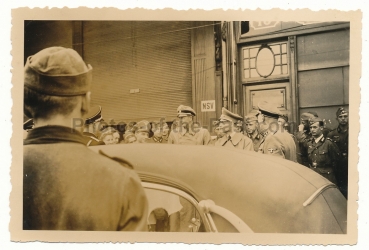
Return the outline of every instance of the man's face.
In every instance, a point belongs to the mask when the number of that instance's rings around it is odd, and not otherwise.
[[[129,136],[127,143],[133,143],[137,140],[135,136],[131,136],[130,138]]]
[[[319,125],[319,122],[314,122],[316,123],[312,123],[310,126],[310,131],[312,135],[313,136],[317,138],[318,137],[322,134],[323,127]]]
[[[349,121],[348,114],[346,113],[342,114],[340,114],[337,118],[337,122],[338,120],[339,125],[345,126],[347,125]]]
[[[119,143],[119,139],[120,137],[118,132],[116,132],[113,134],[114,144],[118,144]]]
[[[226,120],[222,120],[219,122],[219,126],[218,128],[221,134],[222,133],[226,133],[230,131],[231,131],[232,127],[232,122]]]
[[[256,121],[249,121],[251,122],[247,122],[245,125],[245,129],[247,134],[253,134],[256,129],[257,129],[257,125]]]
[[[162,128],[162,134],[163,136],[167,136],[169,132],[169,128],[167,124],[164,124]]]
[[[144,142],[146,138],[147,140],[148,136],[148,133],[143,131],[139,131],[135,133],[135,135],[137,139],[138,142]]]

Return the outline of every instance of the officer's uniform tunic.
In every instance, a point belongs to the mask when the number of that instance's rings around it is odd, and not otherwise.
[[[275,156],[296,162],[296,146],[294,141],[289,133],[277,131],[273,133],[270,133],[272,132],[267,133],[259,148],[259,152]]]
[[[295,137],[297,148],[297,162],[307,167],[309,167],[308,155],[307,150],[307,142],[312,138],[311,133],[310,133],[306,131],[298,131],[297,133],[296,131]]]
[[[332,138],[331,139],[338,147],[341,153],[341,161],[338,163],[336,171],[336,175],[337,183],[341,192],[342,192],[345,197],[347,197],[348,175],[348,128],[346,131],[342,131],[339,126],[337,128],[333,130],[328,134],[328,138]]]
[[[23,230],[69,230],[92,231],[115,231],[119,230],[132,231],[147,231],[147,224],[148,206],[146,197],[139,178],[134,171],[106,157],[100,155],[88,149],[81,133],[69,127],[57,126],[45,126],[36,128],[29,132],[23,147],[24,152],[23,157]]]
[[[251,151],[255,150],[253,148],[253,144],[250,138],[249,138],[241,133],[235,132],[232,136],[228,135],[226,135],[219,139],[215,142],[215,146],[221,146],[231,148],[235,148],[243,150]]]
[[[318,173],[332,182],[336,184],[335,172],[337,165],[338,160],[339,161],[340,157],[340,153],[338,147],[332,142],[330,138],[325,139],[323,135],[322,138],[316,143],[314,138],[312,138],[307,142],[308,152],[309,167],[313,170]]]
[[[200,131],[196,132],[195,132],[191,130],[190,131],[183,129],[182,128],[183,132],[179,131],[178,132],[178,127],[176,130],[172,130],[169,135],[168,140],[168,144],[174,144],[195,145],[208,145],[211,139],[210,133],[209,133],[207,129],[201,128],[196,129]]]
[[[252,135],[250,135],[246,133],[247,137],[251,139],[253,143],[253,148],[255,152],[258,152],[261,144],[264,140],[263,141],[263,136],[259,133],[254,136]]]

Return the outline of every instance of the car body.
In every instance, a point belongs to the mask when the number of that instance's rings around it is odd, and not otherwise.
[[[245,152],[241,150],[231,150],[220,147],[208,146],[145,144],[119,144],[113,145],[89,147],[94,151],[105,155],[113,159],[127,161],[133,165],[141,179],[149,200],[149,224],[159,223],[152,219],[154,208],[161,208],[156,215],[167,217],[176,212],[183,206],[178,205],[178,199],[168,195],[160,195],[164,193],[174,194],[190,202],[196,210],[196,215],[189,219],[193,222],[186,224],[192,231],[232,232],[281,233],[344,234],[347,229],[347,202],[335,185],[313,171],[299,164],[283,159],[254,152]],[[171,231],[167,228],[164,224],[162,231]]]

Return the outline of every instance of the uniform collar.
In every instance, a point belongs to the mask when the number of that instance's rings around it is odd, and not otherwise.
[[[325,139],[323,134],[322,133],[320,137],[319,135],[319,137],[315,139],[316,138],[313,139],[315,142],[316,143],[320,142],[318,141],[324,142]]]
[[[24,141],[24,145],[35,144],[41,144],[62,143],[80,143],[85,145],[84,138],[82,134],[78,131],[72,128],[68,127],[61,126],[55,125],[49,125],[47,126],[37,127],[29,131],[27,137]]]
[[[343,131],[342,130],[340,126],[337,127],[337,132],[340,133],[344,133],[348,131],[349,127],[347,127],[347,130]]]
[[[152,136],[154,137],[152,137],[154,141],[155,142],[159,142],[160,144],[163,140],[163,137]]]
[[[242,140],[243,136],[243,134],[235,132],[231,133],[233,134],[223,136],[223,137],[219,139],[220,144],[223,145],[228,141],[229,141],[235,146]]]

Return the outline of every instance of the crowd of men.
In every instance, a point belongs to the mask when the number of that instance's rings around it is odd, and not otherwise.
[[[163,120],[150,122],[146,120],[131,123],[125,126],[125,130],[122,136],[116,126],[101,126],[102,119],[100,106],[91,113],[85,121],[85,133],[87,146],[107,144],[128,143],[165,143],[174,144],[205,145],[240,149],[272,155],[299,163],[313,170],[339,186],[342,193],[347,199],[348,159],[348,111],[341,107],[337,110],[336,116],[339,126],[332,131],[325,127],[324,121],[314,112],[306,112],[301,114],[301,122],[296,133],[292,134],[288,131],[288,117],[280,112],[276,107],[265,101],[258,104],[258,110],[243,117],[223,108],[221,116],[213,124],[215,136],[211,136],[209,131],[193,121],[197,113],[189,106],[180,105],[177,110],[177,117],[170,126]],[[95,134],[91,134],[91,120],[94,126],[98,125],[101,129],[94,129]]]
[[[295,134],[290,134],[286,128],[288,124],[288,117],[284,115],[273,105],[265,101],[258,104],[258,110],[243,117],[224,108],[219,119],[214,122],[214,136],[194,120],[196,113],[191,107],[180,105],[177,110],[177,119],[170,124],[162,120],[150,122],[146,120],[126,124],[123,130],[110,124],[103,125],[102,106],[90,107],[91,72],[93,68],[85,63],[75,50],[59,47],[52,47],[43,50],[27,59],[25,67],[24,110],[26,115],[33,118],[23,125],[28,132],[24,142],[24,193],[23,204],[24,212],[23,229],[117,230],[147,230],[145,225],[147,217],[147,201],[138,177],[128,164],[123,168],[117,162],[88,150],[86,146],[125,143],[157,143],[203,145],[232,148],[271,155],[299,163],[315,171],[337,185],[347,199],[348,155],[348,111],[342,107],[338,109],[336,115],[339,126],[331,131],[325,128],[323,120],[314,112],[301,113],[301,124]],[[71,119],[84,118],[83,134],[71,127]],[[93,179],[101,180],[97,186]],[[79,163],[76,169],[75,162]]]

